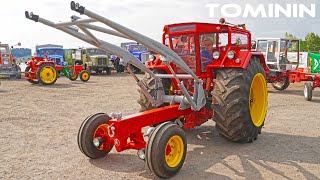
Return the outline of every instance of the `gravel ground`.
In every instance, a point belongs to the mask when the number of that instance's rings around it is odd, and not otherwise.
[[[0,179],[139,179],[158,179],[146,169],[144,162],[139,159],[133,149],[119,153],[114,150],[105,158],[96,160],[90,160],[79,151],[77,144],[77,132],[82,122],[88,115],[99,112],[121,112],[126,115],[138,112],[139,107],[136,101],[138,97],[135,83],[128,74],[114,75],[109,77],[93,76],[87,84],[80,81],[72,82],[65,78],[61,78],[52,86],[32,85],[25,80],[1,80],[0,93]],[[227,142],[218,134],[214,127],[214,122],[210,121],[203,125],[187,132],[188,144],[188,151],[184,166],[180,172],[174,179],[320,179],[320,120],[319,116],[320,104],[320,92],[315,92],[313,102],[305,101],[303,95],[303,83],[291,85],[288,90],[279,93],[269,86],[269,109],[263,132],[254,143],[242,144]]]

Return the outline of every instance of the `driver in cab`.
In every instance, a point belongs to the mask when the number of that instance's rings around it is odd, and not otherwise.
[[[212,63],[213,58],[213,54],[214,50],[213,46],[215,43],[214,44],[214,39],[210,36],[205,36],[202,42],[203,48],[200,53],[201,57],[201,69],[203,73],[206,69],[206,66]]]

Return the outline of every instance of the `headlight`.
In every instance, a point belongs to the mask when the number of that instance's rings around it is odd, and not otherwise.
[[[157,58],[153,55],[149,55],[149,61],[151,61],[151,62],[155,60]]]
[[[220,52],[219,51],[215,51],[213,54],[213,59],[217,60],[218,59],[220,58]]]
[[[230,59],[233,59],[235,56],[235,52],[232,50],[231,50],[227,53],[227,57]]]

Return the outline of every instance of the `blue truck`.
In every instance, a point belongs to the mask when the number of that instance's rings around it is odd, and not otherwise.
[[[141,44],[134,42],[128,42],[126,43],[121,43],[121,47],[125,49],[135,56],[137,58],[143,63],[144,63],[148,60],[150,53],[148,48]],[[141,71],[140,69],[133,66],[134,67],[132,67],[135,73],[140,73]]]
[[[65,61],[65,58],[63,46],[50,44],[45,44],[47,45],[37,45],[36,48],[36,56],[37,56],[41,57],[46,58],[46,55],[52,61],[53,61],[58,65],[65,66],[69,64]]]

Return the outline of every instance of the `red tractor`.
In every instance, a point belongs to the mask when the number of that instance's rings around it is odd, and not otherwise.
[[[75,81],[78,77],[80,74],[80,77],[81,81],[85,82],[89,81],[90,75],[87,71],[83,69],[83,65],[81,64],[74,64],[71,66],[66,66],[56,65],[54,61],[52,61],[48,58],[44,58],[35,56],[31,60],[27,62],[27,66],[25,70],[25,76],[28,81],[33,84],[51,85],[55,83],[59,75],[63,75],[70,79],[71,81]]]
[[[108,51],[122,58],[122,62],[139,87],[140,97],[138,101],[141,106],[140,113],[124,116],[120,113],[113,113],[109,114],[100,113],[89,116],[83,122],[78,133],[78,143],[80,150],[88,157],[94,159],[105,157],[114,148],[119,152],[129,149],[137,149],[138,157],[146,162],[149,169],[156,175],[162,178],[170,178],[179,172],[183,165],[187,151],[187,141],[184,129],[194,128],[211,119],[215,120],[217,130],[222,136],[231,141],[245,143],[254,141],[261,132],[266,117],[268,100],[266,81],[266,72],[268,68],[261,52],[251,51],[251,33],[245,29],[245,25],[235,25],[227,23],[222,18],[220,24],[200,23],[186,23],[165,25],[162,44],[103,17],[72,1],[71,9],[91,18],[83,19],[73,16],[71,22],[54,23],[31,13],[25,12],[26,18],[60,30],[95,46]],[[90,29],[134,40],[160,55],[151,56],[146,65],[142,64],[139,60],[127,51],[114,45],[95,37]],[[141,80],[132,72],[131,64],[147,73],[146,77]],[[114,29],[112,30],[91,24],[93,22],[100,22]],[[150,127],[144,134],[142,127]],[[82,32],[77,31],[73,26],[78,26]]]

